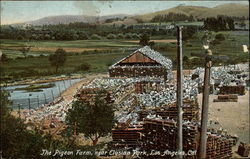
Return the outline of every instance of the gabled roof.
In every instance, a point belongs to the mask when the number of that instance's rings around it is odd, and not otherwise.
[[[139,49],[135,51],[131,54],[117,62],[113,65],[111,67],[116,65],[127,58],[136,53],[139,52],[153,60],[164,66],[168,69],[172,69],[172,61],[164,56],[162,55],[158,52],[152,49],[148,46],[146,46],[144,47]]]

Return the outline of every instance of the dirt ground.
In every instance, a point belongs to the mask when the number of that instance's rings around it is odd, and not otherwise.
[[[249,112],[250,111],[249,106],[249,91],[246,91],[246,94],[243,96],[238,96],[238,102],[213,102],[213,99],[217,99],[217,95],[210,95],[209,100],[209,120],[218,121],[221,127],[229,133],[227,134],[235,135],[235,134],[239,137],[239,141],[237,145],[233,147],[233,158],[242,158],[236,153],[237,151],[239,142],[244,142],[249,144],[250,142]],[[198,101],[200,105],[201,108],[202,104],[202,94],[198,94]]]
[[[210,95],[209,102],[209,120],[218,121],[220,125],[224,130],[226,129],[228,133],[233,135],[235,134],[239,137],[239,141],[250,143],[249,134],[250,134],[249,129],[249,93],[247,90],[246,95],[242,96],[238,96],[238,102],[213,102],[213,99],[217,99],[217,95]],[[200,106],[202,106],[201,101],[202,103],[202,94],[198,94],[198,98]]]

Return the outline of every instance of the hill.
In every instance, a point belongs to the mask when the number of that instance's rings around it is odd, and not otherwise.
[[[146,22],[151,20],[154,16],[158,15],[167,14],[171,12],[176,13],[181,13],[187,15],[192,15],[197,18],[203,18],[212,17],[216,17],[217,15],[221,15],[236,16],[243,17],[241,16],[249,17],[248,12],[249,14],[249,5],[245,5],[241,4],[230,3],[230,4],[219,5],[213,8],[204,7],[196,6],[179,6],[165,10],[160,11],[152,13],[145,14],[136,16],[135,18],[138,18]]]
[[[187,15],[192,15],[196,18],[200,18],[215,17],[218,15],[223,15],[234,16],[243,17],[241,16],[249,17],[248,12],[249,14],[249,5],[238,4],[234,3],[228,3],[230,4],[219,5],[213,8],[204,7],[198,6],[179,6],[165,10],[155,12],[141,15],[133,15],[119,14],[115,15],[99,16],[95,16],[73,15],[66,15],[52,16],[46,17],[36,20],[18,24],[13,24],[16,25],[23,25],[28,24],[37,26],[40,25],[46,25],[67,24],[75,22],[93,23],[106,24],[111,25],[116,24],[120,25],[123,24],[132,25],[130,24],[135,24],[140,20],[144,21],[145,22],[149,22],[154,16],[158,15],[167,14],[171,12],[176,13],[181,13]],[[123,20],[116,20],[112,22],[106,23],[105,20],[110,19],[116,19],[114,18],[119,18]]]
[[[119,18],[123,18],[127,16],[128,15],[122,14],[117,14],[119,15],[115,15],[99,16],[93,16],[75,15],[67,15],[51,16],[45,17],[37,20],[26,22],[24,23],[26,24],[35,25],[33,26],[44,25],[50,25],[63,24],[67,24],[77,22],[92,23],[101,22],[101,23],[105,21],[106,19]]]

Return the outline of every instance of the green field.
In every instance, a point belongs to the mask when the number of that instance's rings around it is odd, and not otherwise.
[[[31,42],[12,40],[0,40],[1,44],[1,51],[7,55],[11,60],[4,62],[3,65],[5,71],[8,78],[13,79],[17,79],[30,77],[34,77],[38,78],[47,75],[53,75],[55,68],[51,67],[47,56],[37,56],[41,54],[46,55],[54,53],[54,50],[48,50],[48,48],[52,48],[57,49],[59,46],[67,51],[67,60],[64,66],[59,71],[60,74],[67,74],[81,71],[75,69],[85,62],[91,65],[89,72],[107,72],[110,65],[131,53],[137,48],[140,48],[137,42],[129,42],[125,40],[89,40],[67,41],[29,41]],[[224,34],[226,39],[218,44],[210,47],[214,55],[226,55],[231,58],[240,57],[243,62],[248,59],[248,54],[243,52],[242,45],[249,45],[249,40],[248,36],[249,32],[245,31],[226,31],[222,32],[213,33],[213,36],[220,33]],[[183,56],[191,57],[191,54],[195,54],[199,55],[203,58],[204,51],[202,47],[201,39],[202,33],[197,33],[193,38],[183,43]],[[166,56],[175,61],[176,55],[176,43],[159,43],[155,42],[154,49]],[[33,50],[28,53],[28,55],[36,55],[25,58],[24,59],[22,53],[17,49],[23,45],[27,45],[33,47],[39,47],[41,50]],[[160,37],[151,37],[151,39],[164,39],[164,36]],[[91,48],[87,52],[84,48]],[[67,49],[74,49],[68,53]]]

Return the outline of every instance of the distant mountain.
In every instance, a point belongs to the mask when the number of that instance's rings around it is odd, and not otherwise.
[[[154,16],[163,14],[167,14],[171,12],[176,13],[181,13],[187,15],[192,15],[197,18],[204,18],[211,17],[215,17],[218,15],[237,16],[242,16],[249,17],[249,5],[238,4],[234,3],[230,3],[230,4],[219,5],[213,8],[204,7],[196,6],[179,6],[165,10],[160,11],[152,13],[145,14],[136,16],[135,18],[138,18],[144,21],[150,21]]]
[[[117,18],[123,18],[129,15],[122,14],[118,14],[120,15],[115,15],[99,16],[101,17],[96,16],[92,16],[76,15],[67,15],[51,16],[45,17],[37,20],[26,22],[24,23],[26,24],[35,25],[33,26],[44,25],[50,25],[63,24],[67,24],[76,22],[93,23],[99,22],[101,23],[108,19]]]
[[[228,3],[230,4],[219,5],[213,8],[204,7],[198,6],[179,6],[165,10],[155,12],[141,15],[136,15],[136,16],[121,14],[115,15],[101,16],[99,17],[95,16],[73,15],[66,15],[52,16],[46,17],[36,20],[23,23],[15,24],[13,25],[26,25],[28,24],[37,26],[38,25],[47,25],[52,24],[50,25],[63,24],[67,24],[75,22],[96,23],[109,24],[107,25],[118,24],[118,25],[125,24],[133,24],[138,23],[138,20],[143,20],[141,21],[147,22],[151,20],[154,16],[163,14],[167,14],[171,12],[176,13],[180,13],[188,15],[192,15],[196,18],[200,18],[215,17],[218,15],[220,15],[237,16],[242,17],[242,16],[249,17],[248,12],[249,14],[249,5],[238,4],[234,3]],[[107,18],[108,19],[116,19],[114,18],[119,18],[123,20],[117,20],[110,22],[106,23]]]

